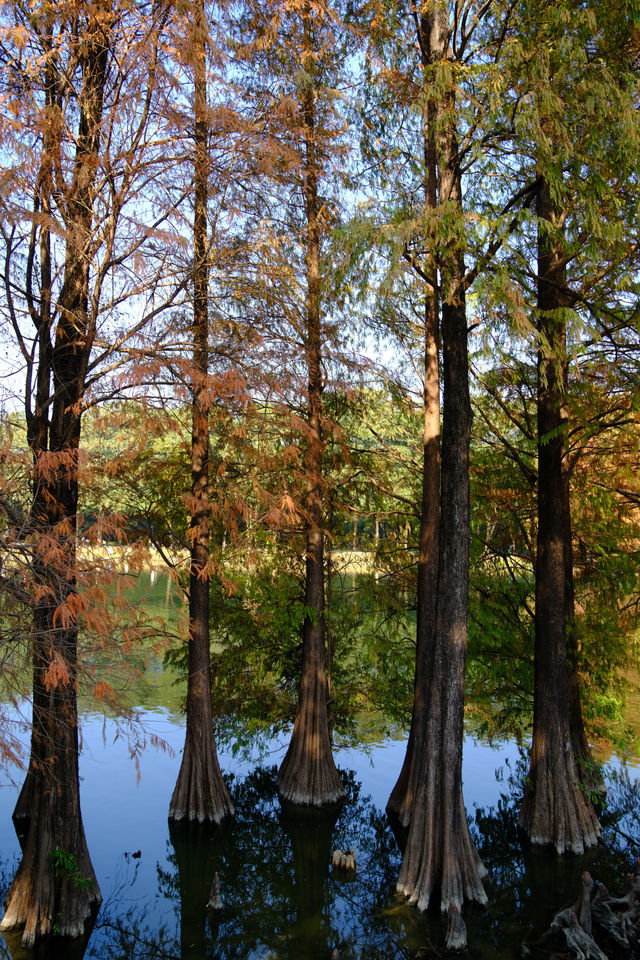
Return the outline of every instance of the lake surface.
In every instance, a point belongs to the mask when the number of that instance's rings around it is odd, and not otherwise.
[[[138,732],[130,735],[114,720],[87,713],[82,719],[81,798],[87,840],[104,901],[87,945],[43,943],[34,958],[149,960],[328,960],[336,946],[343,960],[392,960],[441,953],[446,928],[438,912],[420,914],[394,894],[401,854],[383,810],[401,766],[405,747],[404,739],[387,739],[364,750],[338,749],[335,756],[347,788],[347,800],[340,809],[324,815],[283,810],[276,795],[276,771],[287,745],[284,737],[240,758],[223,749],[219,757],[236,806],[236,819],[218,828],[180,825],[169,828],[167,815],[184,739],[184,721],[179,712],[180,691],[170,686],[171,679],[158,670],[147,675],[141,695]],[[490,901],[488,909],[465,907],[471,958],[515,958],[546,929],[555,911],[574,901],[582,871],[588,869],[611,890],[623,892],[630,859],[640,851],[640,809],[634,769],[610,788],[610,810],[603,815],[603,843],[583,857],[564,857],[522,846],[517,833],[517,785],[508,782],[517,772],[520,751],[514,743],[486,744],[468,735],[465,744],[463,776],[467,811],[478,847],[490,874],[486,886]],[[19,862],[19,845],[10,819],[23,774],[14,769],[15,783],[0,786],[0,883],[5,891]],[[331,854],[335,847],[356,849],[356,878],[331,870]],[[218,872],[223,908],[217,912],[206,911],[213,875]],[[0,937],[0,957],[27,960],[17,938],[11,937],[5,947]],[[140,737],[148,744],[136,761],[130,755]]]

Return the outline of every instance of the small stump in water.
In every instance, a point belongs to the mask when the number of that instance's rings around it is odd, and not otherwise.
[[[335,871],[341,871],[346,873],[355,875],[356,871],[356,855],[355,850],[351,849],[344,852],[337,848],[332,855],[332,866]]]
[[[220,889],[219,873],[214,873],[214,874],[206,909],[213,911],[220,911],[223,907]]]

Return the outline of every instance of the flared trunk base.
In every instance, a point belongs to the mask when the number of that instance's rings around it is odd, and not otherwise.
[[[482,882],[487,872],[472,841],[467,823],[462,800],[459,801],[456,825],[445,823],[449,818],[446,811],[440,810],[438,799],[427,796],[425,806],[415,810],[407,839],[402,865],[396,888],[397,892],[408,899],[421,912],[428,908],[435,895],[439,894],[441,912],[448,912],[452,903],[461,912],[464,901],[473,901],[485,906],[488,901]]]
[[[5,901],[5,913],[0,926],[2,932],[22,929],[21,945],[30,949],[37,939],[49,936],[76,938],[84,936],[101,902],[101,894],[89,856],[80,813],[74,806],[73,798],[64,797],[55,785],[42,789],[29,789],[34,802],[29,812],[23,810],[18,824],[27,831],[22,835],[23,857]]]
[[[587,849],[597,844],[601,831],[597,816],[583,789],[570,742],[568,737],[564,748],[560,738],[554,742],[548,741],[545,749],[533,750],[531,765],[519,817],[519,826],[532,844],[553,846],[559,855],[569,851],[580,855]]]
[[[277,783],[279,798],[286,803],[316,807],[330,806],[344,799],[345,791],[333,758],[327,720],[326,701],[326,684],[323,673],[319,676],[315,671],[311,671],[303,678],[297,717],[288,749],[278,773]]]
[[[208,737],[200,738],[198,745],[194,744],[192,734],[187,734],[181,766],[170,804],[169,819],[177,821],[185,820],[189,821],[221,823],[225,819],[233,815],[233,805],[218,762],[213,733]]]
[[[318,737],[311,733],[307,735],[301,734],[293,737],[286,755],[280,768],[277,781],[279,797],[284,803],[316,807],[324,807],[341,802],[345,796],[345,791],[331,753],[330,745],[327,752],[317,745]]]

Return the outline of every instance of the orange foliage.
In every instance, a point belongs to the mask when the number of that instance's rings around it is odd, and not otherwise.
[[[71,676],[69,669],[67,665],[58,651],[53,651],[53,655],[43,679],[43,683],[46,690],[50,690],[60,686],[65,686],[70,682]]]

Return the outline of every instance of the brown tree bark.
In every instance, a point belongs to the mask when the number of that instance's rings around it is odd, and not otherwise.
[[[169,819],[219,822],[233,813],[233,806],[219,766],[214,734],[211,688],[209,613],[210,557],[209,466],[208,321],[207,212],[208,178],[206,48],[206,26],[203,0],[196,0],[194,7],[193,44],[194,54],[195,103],[194,221],[192,423],[191,553],[189,600],[188,675],[185,743],[180,770],[171,800]]]
[[[35,403],[32,410],[28,402],[25,406],[28,445],[33,457],[32,463],[33,473],[30,527],[34,529],[47,527],[46,492],[46,477],[41,475],[41,466],[49,445],[49,421],[48,410],[51,393],[52,346],[51,341],[52,317],[52,273],[50,228],[44,225],[39,242],[40,276],[40,306],[30,312],[37,332],[38,350]],[[30,760],[27,774],[13,813],[14,824],[22,843],[27,832],[29,813],[33,799],[34,780],[33,771],[39,767],[38,748],[41,736],[33,737],[36,729],[35,723],[32,727]],[[53,188],[52,170],[56,137],[48,124],[43,131],[43,157],[37,188],[36,209],[46,216],[51,216],[51,199]],[[49,20],[44,43],[46,58],[44,68],[46,109],[51,112],[56,106],[56,81],[52,57],[51,24]],[[34,704],[45,691],[40,680],[41,669],[34,642],[32,651],[33,687]],[[34,707],[33,718],[45,714],[46,698]],[[30,276],[26,287],[31,288]]]
[[[49,229],[42,231],[39,252],[42,294],[35,320],[39,338],[36,403],[32,415],[27,404],[28,437],[34,460],[34,489],[30,516],[34,553],[32,568],[34,586],[32,650],[33,664],[33,721],[29,769],[13,816],[21,836],[23,857],[6,898],[1,930],[23,927],[22,942],[27,947],[46,934],[79,937],[101,898],[86,842],[80,808],[78,764],[76,534],[78,491],[78,453],[81,429],[81,408],[92,335],[87,316],[90,248],[98,152],[109,49],[110,3],[88,15],[79,56],[82,82],[78,98],[79,113],[73,179],[62,208],[65,228],[65,257],[63,283],[58,300],[59,315],[55,339],[51,344],[51,270]],[[52,162],[56,143],[51,127],[43,135],[43,165],[39,187],[41,208],[46,212],[52,193]],[[45,99],[51,107],[57,95],[51,42],[45,64]]]
[[[304,620],[301,677],[297,710],[291,740],[278,774],[278,792],[282,799],[293,803],[317,806],[333,803],[343,798],[344,790],[333,759],[329,729],[325,634],[323,426],[322,394],[323,388],[320,295],[320,235],[314,94],[313,84],[303,86],[301,99],[304,146],[303,185],[307,228],[306,359],[308,380],[305,461],[306,485],[306,559],[305,604],[309,611]],[[313,77],[314,61],[310,5],[306,2],[303,13],[303,69]]]
[[[101,901],[100,892],[87,847],[81,814],[79,789],[77,708],[75,687],[77,630],[62,630],[54,625],[56,606],[50,603],[49,608],[36,610],[33,648],[35,689],[30,769],[20,799],[22,816],[16,817],[16,826],[21,830],[22,860],[5,901],[5,912],[0,929],[10,930],[23,925],[22,944],[30,947],[37,938],[54,933],[62,936],[81,937],[85,931],[85,925]],[[52,667],[63,669],[68,680],[59,679],[50,687],[47,676]]]
[[[433,655],[437,584],[440,505],[440,390],[439,363],[439,300],[437,292],[437,269],[433,256],[422,269],[428,287],[424,303],[424,345],[423,412],[424,421],[422,486],[417,586],[416,660],[411,725],[403,767],[387,804],[387,812],[405,828],[408,824],[421,776],[429,677]],[[425,188],[425,217],[437,209],[437,169],[434,133],[435,105],[430,97],[424,106],[423,121]],[[427,21],[424,15],[420,23],[421,40],[427,37]],[[427,67],[428,45],[422,41],[423,67]]]
[[[570,498],[570,471],[567,430],[563,431],[562,478],[564,526],[565,588],[565,623],[568,676],[567,677],[567,691],[569,711],[569,725],[573,750],[577,765],[582,789],[589,795],[597,794],[604,795],[605,791],[604,781],[594,760],[586,735],[582,710],[581,687],[578,644],[574,620],[575,614],[575,602],[573,544]],[[566,397],[568,389],[568,364],[565,350],[563,365],[563,390]]]
[[[460,911],[465,900],[487,901],[481,880],[485,872],[470,836],[464,808],[461,780],[467,619],[469,525],[468,459],[471,417],[469,400],[466,338],[467,332],[464,302],[443,304],[444,396],[442,446],[442,482],[439,575],[434,652],[429,677],[422,759],[422,776],[416,792],[397,889],[421,909],[427,908],[434,892],[439,891],[441,910],[446,911],[453,902]]]
[[[547,180],[541,178],[537,200],[538,232],[538,300],[539,332],[537,417],[538,421],[538,532],[537,537],[533,736],[530,768],[519,818],[520,826],[534,844],[552,844],[559,853],[570,851],[580,853],[597,842],[600,827],[592,806],[582,789],[569,725],[566,635],[568,564],[571,560],[567,553],[567,517],[563,463],[566,448],[567,414],[563,369],[566,353],[566,324],[562,313],[564,282],[560,220]]]
[[[481,878],[486,873],[471,839],[464,810],[462,790],[462,756],[469,563],[470,518],[469,507],[469,452],[471,425],[466,314],[462,189],[455,121],[455,95],[452,79],[436,101],[435,138],[438,173],[438,204],[452,219],[451,235],[440,239],[438,246],[443,297],[442,314],[443,370],[443,419],[441,465],[439,565],[433,656],[430,663],[422,752],[422,774],[412,810],[407,841],[396,889],[421,909],[427,908],[435,892],[439,891],[441,909],[447,911],[452,903],[460,910],[465,900],[487,901]],[[427,15],[427,37],[430,61],[437,65],[440,81],[444,81],[449,44],[447,4],[437,1]]]

